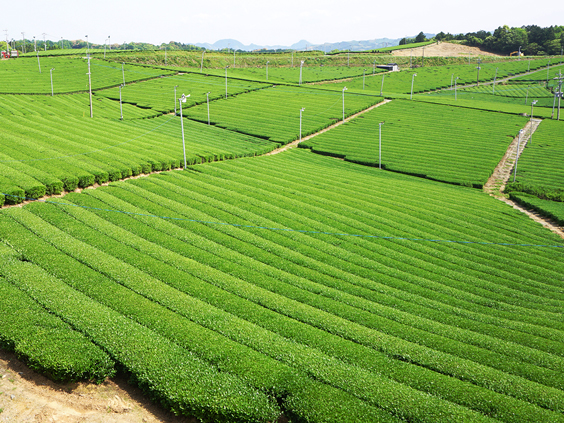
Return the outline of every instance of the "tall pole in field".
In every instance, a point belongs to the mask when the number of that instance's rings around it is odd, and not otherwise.
[[[204,71],[203,70],[203,64],[205,51],[206,50],[202,51],[201,63],[201,67],[200,72]]]
[[[528,85],[526,93],[526,98],[525,105],[527,104],[528,100],[528,96],[530,85]]]
[[[120,120],[123,120],[122,102],[122,89],[124,86],[125,85],[121,85],[119,86],[120,98],[120,112],[121,116]]]
[[[89,40],[88,35],[85,35],[85,36],[87,40],[87,55],[89,55]]]
[[[111,51],[111,42],[109,34],[108,37],[108,50]]]
[[[55,68],[51,68],[50,70],[50,74],[51,86],[52,96],[54,95],[53,88],[53,84],[52,71],[56,69]]]
[[[268,82],[268,67],[269,61],[267,61],[266,64],[266,79]]]
[[[412,99],[413,93],[414,79],[417,75],[415,72],[412,76],[411,92],[410,99],[411,101]]]
[[[106,47],[108,39],[105,39],[104,42],[104,60],[106,57]]]
[[[453,86],[453,82],[454,74],[451,74],[451,81],[450,88],[452,91]]]
[[[383,90],[384,80],[385,75],[383,73],[382,78],[381,85],[380,96],[384,95],[383,94]]]
[[[379,125],[379,169],[382,169],[381,164],[381,139],[382,141],[381,134],[381,127],[384,122],[380,122]]]
[[[350,51],[348,51],[347,54],[347,66],[350,67]]]
[[[375,73],[375,69],[376,59],[374,59],[373,66],[373,76]]]
[[[480,66],[481,60],[479,59],[478,58],[477,74],[477,86],[479,86],[479,75],[481,67]]]
[[[46,33],[41,34],[43,35],[44,39],[44,51],[46,51]]]
[[[496,70],[493,83],[493,87],[492,94],[495,94],[495,88],[497,76],[498,70],[498,68],[496,68]]]
[[[538,100],[534,100],[531,104],[531,108],[530,127],[530,133],[529,144],[532,145],[533,124],[533,109],[534,105],[538,102]]]
[[[209,96],[210,92],[208,92],[206,93],[207,105],[208,122],[208,125],[210,125],[210,117],[209,100]]]
[[[176,117],[177,115],[176,98],[177,100],[176,90],[178,86],[179,85],[175,85],[174,88],[174,100],[175,98],[174,104],[175,106],[174,113]]]
[[[343,112],[342,110],[343,118],[343,123],[345,120],[345,107],[344,96],[345,92],[347,89],[347,87],[345,86],[342,91],[342,100]]]
[[[229,66],[226,66],[225,69],[225,99],[227,99],[228,92],[227,91],[227,70]]]
[[[36,54],[38,63],[39,73],[41,73],[41,69],[40,62],[37,49],[37,45],[35,35],[34,38],[34,47]]]
[[[457,99],[457,81],[459,78],[460,77],[456,77],[455,80],[455,102]]]
[[[300,125],[299,140],[301,144],[302,138],[302,112],[305,111],[305,108],[301,108],[300,111]]]
[[[92,96],[91,77],[91,76],[90,55],[87,55],[88,63],[88,72],[89,88],[89,92],[90,112],[90,117],[93,118],[93,111]]]
[[[180,99],[179,97],[180,111],[181,122],[182,138],[183,147],[184,161],[184,170],[186,170],[187,163],[186,160],[185,142],[184,131],[183,120],[182,107],[182,103],[186,103],[186,98],[191,96],[190,95],[186,96],[183,93]]]
[[[123,61],[122,63],[122,73],[123,85],[125,85],[125,80],[124,67],[125,63]]]
[[[523,132],[522,128],[519,132],[518,139],[518,143],[516,155],[514,170],[514,175],[513,182],[517,181],[516,180],[516,177],[517,167],[519,155],[520,146],[521,136]]]
[[[302,59],[300,66],[299,84],[300,86],[302,83],[302,70],[304,62]]]
[[[547,79],[546,77],[547,89],[548,87],[549,73],[550,59],[549,60],[547,64]]]
[[[22,48],[24,54],[25,52],[25,37],[24,32],[21,32],[22,36]]]

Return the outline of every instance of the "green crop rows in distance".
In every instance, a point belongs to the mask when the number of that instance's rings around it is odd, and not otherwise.
[[[22,197],[39,198],[46,194],[50,195],[116,180],[131,176],[183,166],[183,156],[180,118],[173,116],[163,116],[153,119],[114,121],[106,119],[92,119],[60,114],[43,114],[30,116],[6,115],[0,116],[0,123],[11,131],[0,133],[0,192],[17,196],[6,198],[6,202],[12,204],[22,202]],[[184,121],[187,162],[190,164],[267,153],[279,145],[265,140],[192,121]],[[5,203],[2,195],[0,202]]]
[[[54,93],[88,92],[89,88],[87,60],[82,58],[48,57],[40,58],[39,63],[34,57],[23,57],[17,59],[0,61],[0,94],[51,94],[51,73],[52,75]],[[118,86],[123,83],[124,74],[126,83],[141,80],[153,78],[161,75],[172,74],[172,71],[157,69],[141,66],[125,65],[123,74],[121,63],[110,62],[93,59],[91,63],[91,73],[92,89]],[[38,71],[41,66],[41,73]]]
[[[406,238],[558,245],[559,239],[500,202],[474,191],[367,168],[298,150],[282,155],[209,164],[183,172],[162,174],[68,196],[59,202],[79,205],[87,208],[37,204],[1,211],[0,237],[27,257],[28,264],[2,258],[1,276],[104,347],[153,395],[172,410],[209,418],[213,413],[239,421],[266,421],[282,411],[309,421],[394,421],[435,422],[500,420],[510,422],[562,421],[564,377],[562,373],[561,286],[562,272],[555,249],[390,240],[258,229],[265,227]],[[201,395],[180,395],[182,389],[196,389],[173,365],[186,356],[192,357],[184,370],[201,375]],[[137,213],[132,215],[91,209],[87,207]],[[235,388],[243,393],[235,399],[228,396]],[[79,305],[95,312],[80,313]],[[175,219],[160,219],[146,215],[161,215]],[[193,219],[224,224],[197,223]]]
[[[544,120],[535,132],[519,159],[517,168],[516,181],[508,183],[506,190],[526,192],[549,200],[564,201],[564,171],[562,167],[562,159],[564,155],[564,140],[562,136],[564,129],[564,123],[553,120]]]
[[[313,152],[332,155],[351,161],[371,166],[379,166],[379,122],[385,122],[382,126],[382,166],[387,170],[416,175],[445,182],[481,187],[487,180],[502,157],[512,139],[526,123],[526,119],[515,116],[402,100],[394,100],[367,113],[346,124],[301,143],[300,147],[311,148]]]
[[[57,116],[90,117],[90,108],[89,95],[85,93],[78,94],[58,95],[53,96],[47,95],[0,95],[0,116],[24,117],[39,116]],[[114,120],[120,120],[122,112],[125,120],[155,117],[162,113],[158,111],[137,107],[129,103],[123,102],[121,111],[119,101],[115,101],[99,96],[94,96],[92,106],[93,116],[96,118],[104,118]]]
[[[134,104],[139,107],[152,109],[156,112],[165,113],[174,112],[175,108],[178,112],[180,106],[177,100],[175,106],[175,85],[177,99],[183,94],[190,96],[183,105],[183,109],[198,104],[205,103],[207,99],[206,95],[209,91],[209,101],[225,98],[226,86],[224,77],[207,76],[194,73],[186,73],[128,85],[122,89],[122,102]],[[268,87],[269,85],[256,82],[228,79],[227,84],[227,96],[232,96]],[[108,98],[119,101],[119,88],[96,91],[96,96]]]
[[[482,93],[505,97],[520,98],[530,100],[528,99],[548,98],[552,101],[553,94],[542,85],[537,84],[517,83],[511,83],[507,84],[496,84],[495,89],[493,85],[483,85],[466,88],[461,90],[461,94],[466,93]]]
[[[278,86],[266,89],[251,92],[242,96],[217,101],[210,105],[210,119],[212,124],[227,129],[268,139],[274,142],[286,144],[299,138],[300,118],[300,109],[305,108],[302,117],[302,136],[316,132],[342,119],[343,113],[342,93],[309,88]],[[349,116],[379,102],[382,98],[375,96],[367,96],[352,94],[345,94],[345,116]],[[208,122],[207,106],[204,104],[184,110],[184,116],[203,122]]]
[[[365,90],[381,92],[382,84],[382,78],[384,76],[383,93],[402,93],[407,94],[411,93],[411,87],[413,79],[413,92],[417,93],[446,88],[454,87],[455,79],[458,85],[475,84],[477,80],[477,63],[467,65],[449,66],[427,66],[409,70],[408,67],[401,67],[401,72],[394,72],[367,78],[365,82]],[[480,82],[493,81],[497,70],[497,80],[520,73],[526,72],[529,67],[532,71],[546,65],[549,59],[537,59],[531,61],[530,65],[526,61],[518,61],[499,63],[484,63],[480,65]],[[351,89],[361,90],[363,85],[362,78],[355,78],[353,82],[337,83],[335,89],[340,89],[344,85]],[[414,73],[418,75],[413,77]]]
[[[363,76],[363,74],[370,75],[374,72],[377,73],[383,72],[383,69],[375,68],[372,66],[361,67],[333,66],[309,66],[305,64],[302,68],[302,84],[306,83],[344,79]],[[268,82],[276,82],[298,84],[300,80],[300,61],[293,67],[281,67],[269,66],[268,71]],[[227,69],[229,77],[263,81],[267,81],[266,76],[266,65],[261,65],[260,67]],[[218,69],[219,70],[206,69],[206,73],[220,76],[224,74],[224,70]]]

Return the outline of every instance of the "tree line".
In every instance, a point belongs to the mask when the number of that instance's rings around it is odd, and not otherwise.
[[[488,31],[482,30],[476,32],[462,33],[454,35],[450,33],[440,32],[430,39],[426,38],[425,34],[421,31],[415,38],[403,38],[399,44],[402,45],[427,41],[460,41],[467,45],[481,47],[494,52],[509,54],[512,52],[520,50],[524,55],[555,55],[562,54],[564,47],[564,26],[560,26],[540,27],[536,25],[530,25],[519,27],[511,27],[504,25],[497,28],[493,33]]]

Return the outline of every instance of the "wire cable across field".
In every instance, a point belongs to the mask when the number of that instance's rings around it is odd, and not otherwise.
[[[307,234],[317,234],[335,236],[341,236],[378,239],[391,240],[398,240],[420,242],[451,243],[460,244],[471,244],[501,246],[529,247],[550,248],[564,248],[564,245],[544,245],[532,244],[500,243],[473,241],[449,240],[413,238],[390,236],[384,236],[361,234],[340,233],[320,231],[304,230],[288,228],[281,228],[241,224],[224,222],[208,221],[193,219],[131,212],[113,209],[107,209],[85,206],[69,203],[62,203],[54,201],[29,198],[4,193],[0,193],[0,195],[22,199],[25,201],[36,201],[59,206],[65,206],[81,208],[89,210],[127,214],[126,215],[164,219],[190,222],[213,225],[219,225],[253,229],[261,229],[275,231],[295,232]]]

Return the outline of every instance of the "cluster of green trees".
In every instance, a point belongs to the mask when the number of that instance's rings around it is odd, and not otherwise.
[[[428,41],[425,34],[421,31],[416,37],[412,38],[404,38],[400,40],[399,45],[403,45],[423,42]]]
[[[441,32],[434,37],[437,41],[443,41],[460,40],[471,46],[481,46],[490,50],[502,53],[509,53],[521,50],[521,52],[527,55],[554,55],[561,54],[564,44],[564,26],[552,26],[543,28],[536,25],[529,25],[518,28],[505,25],[497,28],[493,33],[482,30],[470,33],[453,35],[453,34]]]

